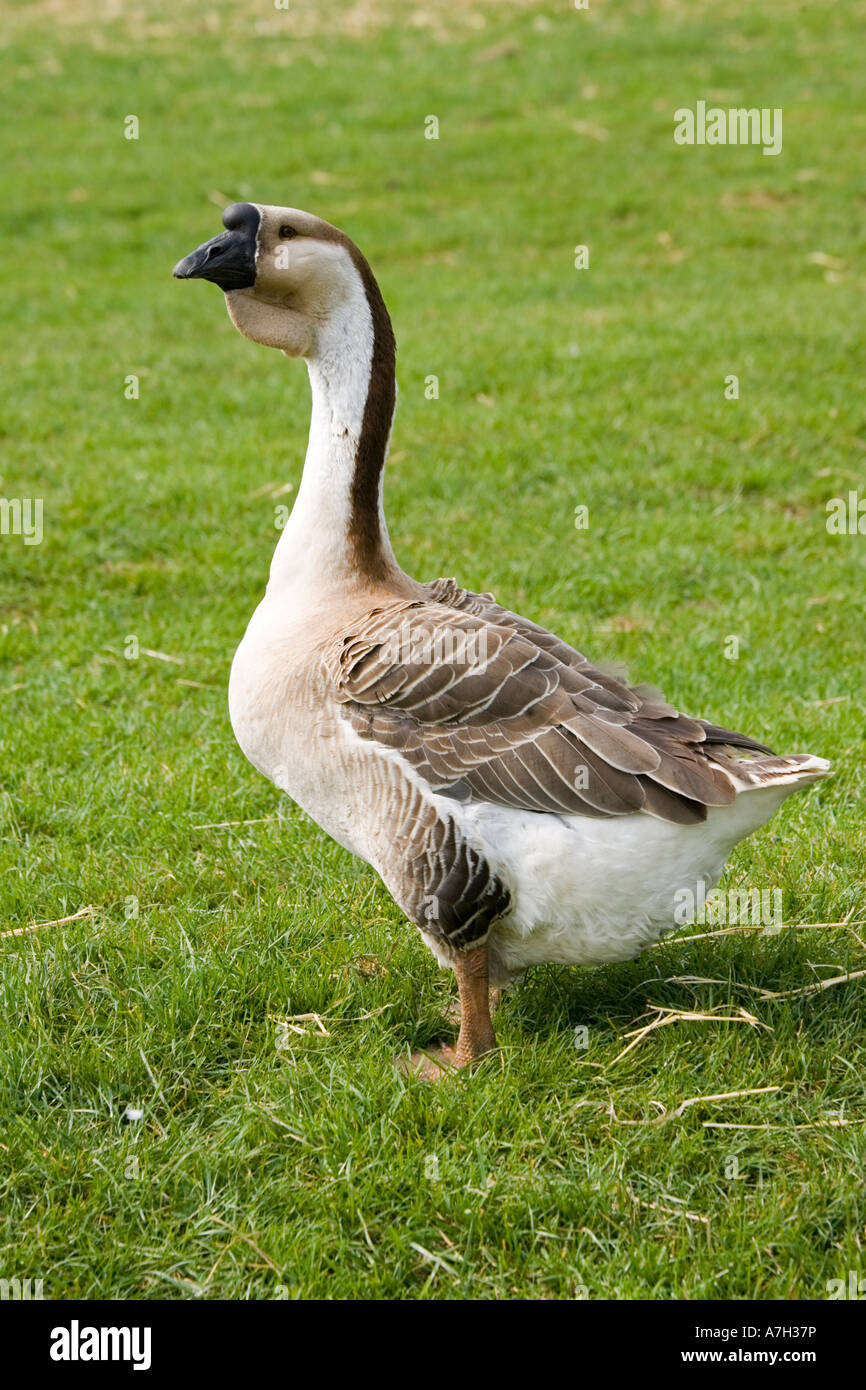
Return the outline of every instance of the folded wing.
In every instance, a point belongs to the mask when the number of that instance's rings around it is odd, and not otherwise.
[[[484,801],[525,810],[604,817],[644,811],[684,825],[704,820],[707,806],[730,804],[738,792],[725,767],[732,758],[770,752],[750,739],[682,715],[649,686],[634,686],[591,665],[582,655],[543,628],[499,607],[491,597],[462,590],[450,579],[426,585],[427,598],[398,601],[371,610],[332,640],[323,656],[345,716],[359,736],[398,753],[433,790],[460,800]]]

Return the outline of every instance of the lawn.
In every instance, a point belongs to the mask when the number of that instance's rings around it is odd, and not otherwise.
[[[866,1274],[866,978],[807,988],[866,967],[864,712],[866,535],[828,533],[827,502],[866,492],[862,321],[866,115],[861,2],[596,1],[583,13],[564,0],[335,4],[161,0],[142,6],[3,3],[6,100],[0,492],[43,502],[43,540],[0,534],[2,1038],[0,1042],[0,1277],[43,1279],[45,1298],[824,1299],[828,1280]],[[172,282],[172,263],[220,228],[220,206],[238,198],[306,207],[345,228],[371,259],[396,324],[400,399],[385,498],[400,563],[420,579],[452,574],[661,689],[683,709],[748,732],[777,748],[831,757],[835,777],[797,797],[731,858],[723,887],[782,893],[784,929],[669,940],[634,963],[594,970],[539,967],[507,994],[497,1021],[501,1054],[434,1087],[399,1070],[397,1059],[454,1031],[446,1016],[454,989],[371,871],[335,845],[242,759],[227,718],[229,661],[263,588],[280,512],[298,485],[310,410],[304,369],[237,337],[215,287]],[[676,145],[673,112],[698,102],[784,110],[784,149]]]

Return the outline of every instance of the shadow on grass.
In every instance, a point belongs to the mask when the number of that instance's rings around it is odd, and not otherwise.
[[[788,998],[765,999],[763,991],[783,993],[817,985],[822,978],[845,973],[850,966],[847,951],[823,941],[818,957],[824,965],[819,972],[813,964],[815,943],[791,935],[747,940],[740,938],[712,943],[669,943],[665,948],[647,953],[636,961],[600,967],[536,966],[505,993],[503,1005],[513,1023],[530,1038],[545,1039],[581,1024],[623,1030],[645,1015],[650,1004],[679,1009],[707,1010],[726,1004],[758,1013],[771,1026],[784,1017],[791,1025],[803,1019],[816,1041],[837,1031],[858,1014],[857,981]]]

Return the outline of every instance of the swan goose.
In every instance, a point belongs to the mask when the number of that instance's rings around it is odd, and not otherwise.
[[[826,774],[830,764],[809,754],[778,757],[750,738],[678,713],[654,689],[614,679],[550,632],[447,578],[421,583],[402,572],[391,547],[382,507],[382,478],[395,406],[395,343],[389,315],[369,265],[351,240],[331,224],[298,209],[239,202],[224,210],[224,231],[177,263],[175,277],[208,279],[224,290],[230,319],[245,337],[306,361],[313,395],[309,440],[300,489],[274,555],[267,588],[234,658],[229,685],[230,720],[243,753],[338,842],[371,864],[436,956],[457,978],[462,1017],[454,1061],[463,1066],[496,1047],[488,991],[505,985],[533,964],[546,961],[589,965],[631,959],[675,925],[677,894],[714,888],[731,848],[768,819],[788,794]]]

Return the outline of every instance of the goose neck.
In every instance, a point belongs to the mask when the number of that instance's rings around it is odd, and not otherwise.
[[[389,540],[382,504],[383,475],[396,401],[394,338],[388,314],[371,273],[367,285],[359,273],[356,291],[317,332],[314,352],[306,359],[313,401],[309,438],[300,490],[275,554],[270,583],[315,582],[319,587],[376,585],[400,573]]]

